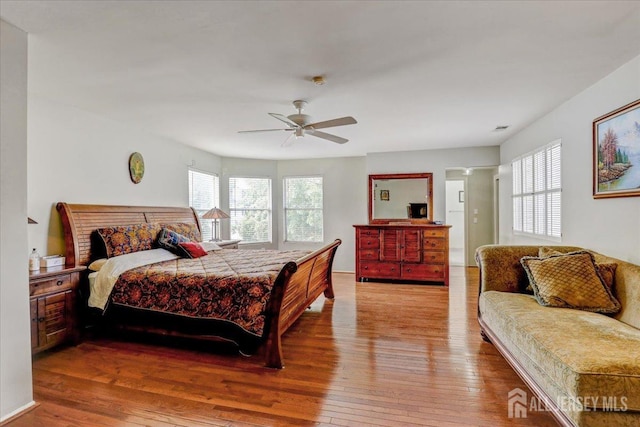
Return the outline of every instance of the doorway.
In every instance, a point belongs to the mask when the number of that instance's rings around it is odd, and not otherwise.
[[[466,198],[465,189],[465,180],[461,179],[446,179],[446,224],[451,225],[449,236],[449,264],[456,266],[466,266],[465,253],[465,202]]]

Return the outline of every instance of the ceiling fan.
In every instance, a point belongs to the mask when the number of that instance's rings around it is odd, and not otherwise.
[[[348,142],[349,140],[335,135],[320,131],[318,129],[355,124],[358,122],[353,118],[349,116],[315,123],[311,123],[311,116],[301,113],[307,104],[307,102],[302,100],[296,100],[292,103],[299,113],[286,116],[275,113],[267,113],[286,124],[287,128],[269,129],[239,131],[239,133],[248,133],[278,131],[288,131],[293,132],[282,145],[284,146],[292,144],[297,139],[309,135],[324,139],[341,144]]]

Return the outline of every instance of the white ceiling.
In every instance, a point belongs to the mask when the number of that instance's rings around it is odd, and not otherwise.
[[[29,32],[29,93],[51,99],[223,156],[275,159],[358,156],[376,152],[497,145],[544,114],[640,54],[640,1],[425,1],[421,2],[371,1],[18,1],[0,0],[0,15],[4,20]],[[292,114],[295,98],[310,101],[305,112],[318,121],[351,115],[359,124],[324,130],[351,140],[342,146],[309,136],[289,148],[280,146],[289,133],[238,134],[237,130],[277,128],[281,124],[266,113]],[[309,81],[313,75],[325,75],[327,83],[319,87]],[[506,132],[493,132],[497,125],[510,125]]]

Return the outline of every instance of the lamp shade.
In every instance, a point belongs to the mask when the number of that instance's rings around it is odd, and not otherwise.
[[[223,219],[230,218],[230,217],[227,213],[220,209],[216,207],[215,207],[205,213],[202,217],[204,219]]]

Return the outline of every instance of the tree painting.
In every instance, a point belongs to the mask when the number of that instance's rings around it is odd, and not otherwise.
[[[594,121],[594,178],[595,182],[594,189],[594,197],[612,197],[619,196],[640,195],[640,100],[621,108]]]
[[[608,128],[605,133],[602,141],[599,146],[599,164],[598,166],[599,172],[598,176],[600,184],[618,179],[622,176],[631,165],[629,158],[625,151],[618,146],[618,137],[616,133],[612,128]]]

